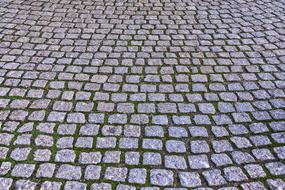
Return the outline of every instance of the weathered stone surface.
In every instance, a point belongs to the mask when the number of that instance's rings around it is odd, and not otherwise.
[[[56,176],[58,178],[72,180],[79,180],[81,177],[81,168],[78,166],[74,166],[66,164],[62,165],[61,165],[58,170]]]
[[[284,189],[285,160],[285,49],[285,5],[283,0],[261,0],[255,1],[233,0],[214,1],[198,0],[128,0],[120,1],[64,0],[42,1],[0,0],[0,185],[0,189],[33,190],[85,189],[102,190],[154,190],[217,189],[221,190]]]
[[[126,180],[127,174],[127,168],[122,168],[108,167],[106,170],[105,174],[105,178],[110,180],[124,182]]]
[[[152,169],[150,175],[151,184],[161,186],[168,186],[173,185],[174,179],[173,172],[168,170],[158,169]]]

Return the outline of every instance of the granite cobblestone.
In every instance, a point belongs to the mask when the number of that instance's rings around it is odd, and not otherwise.
[[[251,190],[285,190],[285,121],[285,41],[285,3],[281,0],[258,0],[254,1],[236,0],[213,1],[199,0],[127,0],[121,1],[61,0],[0,0],[0,190],[137,190],[184,190],[188,189]]]

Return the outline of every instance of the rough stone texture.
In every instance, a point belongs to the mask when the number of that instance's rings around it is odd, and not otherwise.
[[[153,185],[164,186],[168,186],[173,185],[174,180],[173,173],[172,171],[166,170],[156,169],[152,169],[154,170],[151,170],[150,178],[152,186]]]
[[[105,178],[107,179],[115,181],[119,181],[124,182],[127,176],[127,168],[121,168],[109,167],[106,169]]]
[[[41,188],[40,190],[47,190],[51,189],[56,190],[60,190],[61,186],[62,186],[61,182],[54,182],[46,181],[42,183]]]
[[[253,1],[237,0],[210,1],[204,0],[127,0],[121,1],[109,0],[63,0],[0,0],[0,189],[57,190],[61,189],[128,190],[156,190],[164,188],[168,190],[203,189],[235,190],[240,189],[285,189],[284,181],[285,169],[285,110],[285,2],[281,0],[257,0]]]
[[[129,180],[127,180],[131,183],[135,183],[144,184],[146,181],[146,169],[133,168],[135,169],[131,169],[129,173]]]
[[[65,165],[61,165],[57,172],[56,177],[58,178],[72,180],[77,180],[81,178],[81,168],[79,166],[75,166],[64,164]]]
[[[180,174],[179,172],[179,177],[181,185],[184,187],[196,187],[201,185],[201,180],[198,173],[182,172]]]
[[[9,190],[12,184],[13,180],[10,178],[0,178],[0,189],[7,190]]]

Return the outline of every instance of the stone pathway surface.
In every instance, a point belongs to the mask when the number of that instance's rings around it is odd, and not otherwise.
[[[285,0],[91,0],[0,0],[0,190],[14,189],[19,190],[83,190],[87,189],[98,190],[176,190],[196,189],[203,190],[217,189],[222,190],[265,190],[285,190]]]

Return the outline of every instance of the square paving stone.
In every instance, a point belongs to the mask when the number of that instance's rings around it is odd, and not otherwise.
[[[35,190],[35,189],[37,185],[37,183],[29,180],[17,180],[15,184],[14,185],[15,189],[17,190],[24,189]]]
[[[268,185],[271,190],[277,189],[280,188],[282,189],[283,188],[284,190],[285,186],[285,182],[281,179],[268,179],[267,182]]]
[[[111,190],[112,188],[111,184],[105,183],[95,183],[91,185],[91,190]]]
[[[199,186],[202,184],[201,181],[200,177],[198,173],[190,172],[180,172],[179,175],[180,184],[184,187],[193,187],[191,188]]]
[[[260,182],[253,182],[249,183],[245,183],[241,185],[242,189],[245,190],[257,189],[262,190],[266,190],[265,186]]]
[[[13,169],[11,175],[15,177],[23,177],[27,178],[31,176],[33,174],[35,167],[35,165],[33,164],[16,164]]]
[[[13,179],[9,178],[2,178],[1,176],[0,181],[0,189],[5,190],[9,190],[12,185]]]
[[[108,167],[106,170],[104,178],[109,180],[123,182],[126,180],[128,170],[126,169],[128,168],[120,168],[112,167]]]
[[[285,165],[281,162],[270,162],[272,163],[268,163],[265,165],[266,167],[272,175],[278,176],[279,175],[284,175],[285,173]]]
[[[62,183],[60,182],[54,182],[46,181],[42,183],[40,190],[47,190],[51,189],[56,190],[60,190],[60,189],[62,185]]]
[[[101,166],[89,165],[85,168],[85,171],[84,178],[88,180],[90,180],[99,179],[100,178]]]
[[[169,155],[165,156],[165,166],[166,168],[177,169],[186,169],[187,167],[186,161],[184,157],[182,156],[171,155],[167,156]]]
[[[263,169],[260,165],[254,164],[250,164],[245,166],[244,167],[249,175],[250,175],[251,178],[258,178],[265,177],[266,175],[265,171]]]
[[[82,174],[81,171],[81,167],[77,166],[70,165],[66,164],[64,164],[60,166],[57,172],[55,177],[57,178],[71,180],[78,180],[80,179]]]
[[[186,150],[185,143],[181,141],[173,140],[168,140],[166,143],[166,147],[167,151],[171,153],[173,152],[177,153],[181,153],[186,152]]]
[[[174,179],[174,175],[172,171],[160,169],[152,169],[150,172],[150,180],[152,185],[164,186],[168,186],[173,185]]]
[[[188,156],[188,161],[191,169],[201,169],[208,168],[210,167],[208,159],[206,155],[191,155],[193,156]]]
[[[210,186],[218,186],[225,185],[227,183],[223,176],[222,175],[221,171],[218,169],[211,169],[213,170],[205,171],[202,173],[207,182]]]
[[[190,144],[190,148],[192,153],[206,153],[210,151],[209,145],[208,145],[206,141],[202,140],[197,140],[195,141],[191,141]]]
[[[248,179],[246,175],[243,173],[242,169],[238,167],[232,166],[233,167],[228,167],[224,169],[225,177],[228,181],[233,182],[235,182],[244,181]]]
[[[145,184],[146,180],[147,173],[146,169],[136,168],[132,168],[134,169],[130,169],[129,174],[128,181],[131,183]]]
[[[67,181],[64,187],[64,190],[85,190],[87,189],[87,185],[86,184],[74,181]]]
[[[162,161],[161,155],[159,153],[147,152],[143,154],[143,164],[146,165],[160,165]]]
[[[37,171],[36,176],[36,177],[40,178],[38,177],[44,177],[51,178],[53,176],[55,169],[55,164],[49,163],[44,163],[40,165]]]

